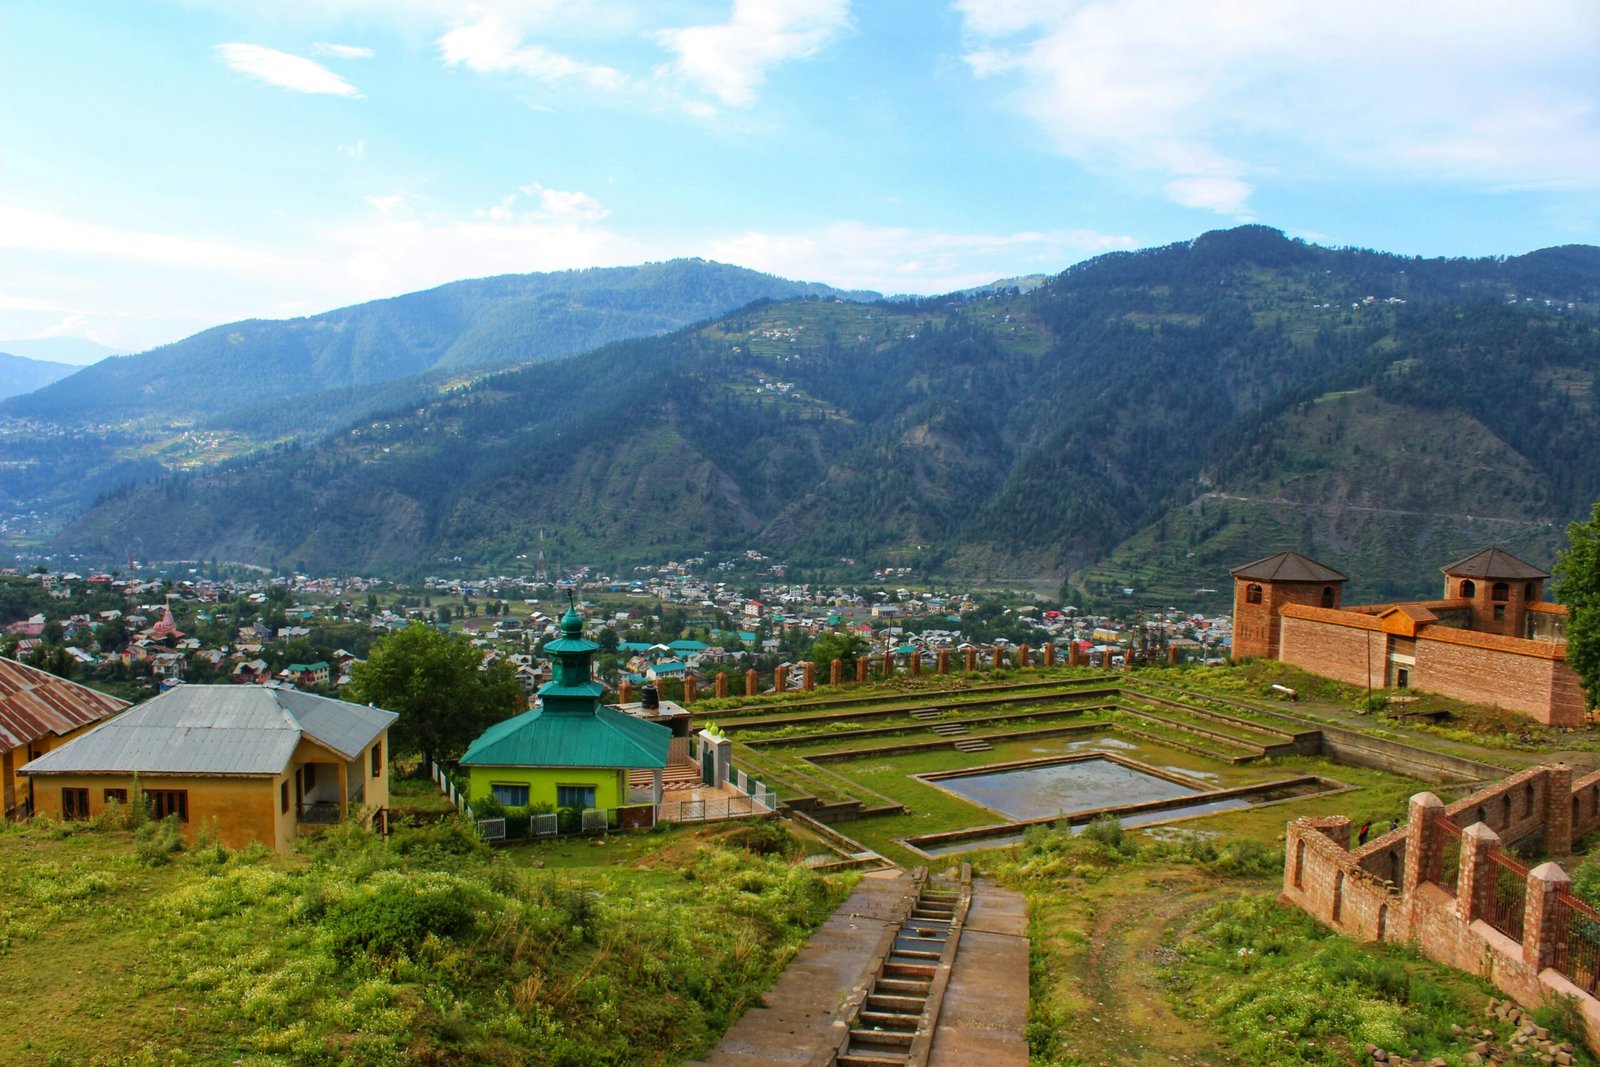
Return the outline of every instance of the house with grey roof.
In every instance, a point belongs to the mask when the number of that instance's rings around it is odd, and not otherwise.
[[[180,685],[28,762],[18,772],[30,780],[36,814],[59,819],[90,818],[112,804],[143,800],[157,818],[175,816],[191,836],[203,826],[227,847],[242,847],[256,840],[282,851],[306,828],[333,822],[355,811],[387,807],[389,792],[387,733],[398,716],[393,712],[286,688],[226,685]]]

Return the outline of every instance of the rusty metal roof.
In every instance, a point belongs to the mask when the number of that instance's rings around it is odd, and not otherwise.
[[[0,658],[0,750],[15,749],[49,736],[62,736],[80,728],[100,721],[129,707],[129,702],[59,677],[11,659]]]

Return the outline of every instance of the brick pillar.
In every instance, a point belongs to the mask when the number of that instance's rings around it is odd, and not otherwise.
[[[1566,947],[1561,939],[1568,936],[1567,924],[1555,925],[1552,914],[1556,891],[1569,889],[1571,880],[1564,870],[1553,862],[1546,862],[1531,870],[1528,875],[1524,919],[1523,952],[1525,961],[1536,973],[1553,964],[1558,952]]]
[[[726,698],[728,694],[728,675],[725,673],[720,673],[716,675],[714,688],[715,696],[719,699]]]
[[[1031,651],[1030,646],[1025,644],[1018,647],[1017,658],[1017,664],[1019,668],[1027,669],[1030,665]]]
[[[787,687],[789,667],[785,664],[780,664],[775,668],[774,683],[775,692],[782,693],[787,691]]]
[[[922,667],[922,653],[919,651],[911,653],[910,662],[910,671],[913,676],[920,676]]]
[[[1056,659],[1056,648],[1054,642],[1050,641],[1044,646],[1043,659],[1043,665],[1047,668],[1054,668]]]
[[[1443,814],[1444,803],[1430,791],[1412,795],[1409,802],[1405,859],[1402,888],[1405,898],[1410,899],[1416,891],[1418,885],[1429,878],[1435,866],[1434,858],[1439,836],[1434,828],[1434,819]]]
[[[895,672],[894,655],[892,651],[887,651],[883,654],[882,661],[882,673],[885,678],[890,678]]]
[[[856,679],[857,683],[865,683],[868,681],[870,666],[870,660],[866,655],[862,655],[857,659],[856,666]]]
[[[632,685],[625,677],[621,682],[619,688],[619,703],[630,703],[633,698]]]
[[[689,704],[695,701],[697,693],[697,679],[692,675],[685,675],[683,686],[684,690],[684,703]]]
[[[995,645],[992,651],[992,666],[996,669],[1004,667],[1004,653],[1001,646]]]
[[[1178,647],[1174,645],[1169,645],[1167,649],[1167,661],[1169,665],[1176,665],[1178,661]]]
[[[976,670],[977,653],[975,648],[970,647],[965,650],[965,671],[972,672]]]
[[[1571,852],[1573,840],[1572,797],[1572,773],[1570,768],[1562,762],[1545,769],[1544,852],[1553,855],[1566,855]]]
[[[1492,903],[1493,886],[1498,870],[1490,855],[1491,851],[1499,846],[1501,838],[1483,822],[1476,822],[1462,830],[1461,855],[1457,890],[1456,913],[1459,920],[1465,924],[1489,914]]]
[[[745,696],[754,696],[758,694],[758,673],[753,667],[747,671],[745,677],[746,689]]]
[[[815,664],[811,661],[804,661],[803,668],[802,688],[806,691],[812,691],[815,687]]]
[[[949,673],[950,654],[948,649],[940,649],[937,656],[937,673],[940,675],[945,675]]]
[[[842,680],[842,661],[837,658],[830,661],[830,686],[837,686],[841,684]]]

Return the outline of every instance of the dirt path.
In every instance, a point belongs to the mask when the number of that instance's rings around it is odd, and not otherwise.
[[[1235,891],[1185,871],[1155,870],[1137,879],[1117,879],[1117,893],[1099,901],[1081,964],[1080,982],[1087,1014],[1073,1030],[1070,1052],[1087,1065],[1221,1067],[1234,1062],[1220,1051],[1212,1034],[1172,1012],[1158,973],[1173,957],[1172,945],[1198,910]]]

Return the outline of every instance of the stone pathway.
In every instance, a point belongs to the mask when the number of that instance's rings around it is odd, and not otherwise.
[[[976,1064],[986,1067],[1026,1067],[1029,1058],[1025,1036],[1029,996],[1029,948],[1027,904],[1023,896],[981,878],[973,882],[972,902],[961,937],[932,1043],[929,1067],[965,1067]]]

